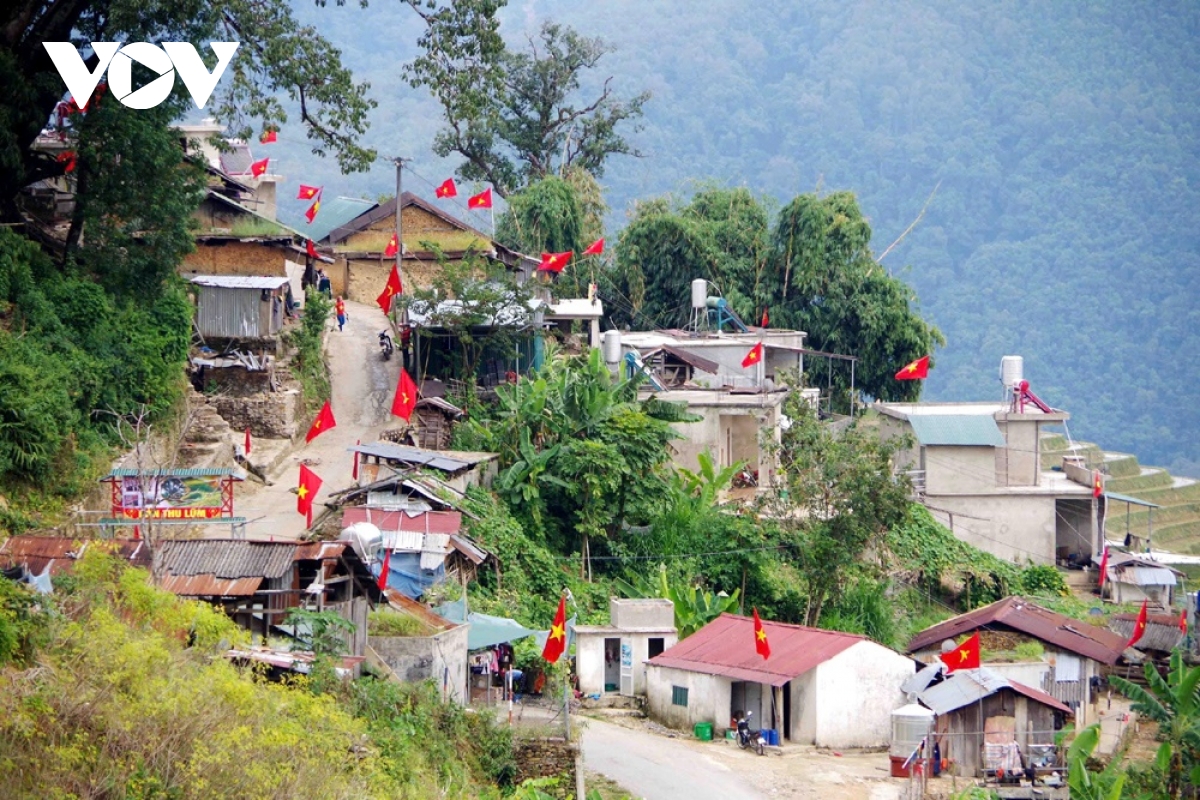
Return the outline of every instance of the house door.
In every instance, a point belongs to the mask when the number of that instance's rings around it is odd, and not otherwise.
[[[783,723],[782,738],[790,740],[791,736],[791,719],[792,689],[790,681],[783,685]]]
[[[627,696],[634,696],[633,660],[633,644],[631,639],[624,638],[620,639],[620,694]]]
[[[620,676],[620,651],[621,639],[614,637],[607,637],[604,641],[604,692],[615,692],[619,690]]]

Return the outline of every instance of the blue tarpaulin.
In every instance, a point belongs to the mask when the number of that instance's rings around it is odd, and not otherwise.
[[[532,630],[509,618],[497,617],[476,612],[464,613],[466,607],[465,600],[461,599],[449,602],[435,608],[434,612],[452,622],[470,622],[468,634],[468,650],[474,650],[520,639],[530,636],[534,636],[539,649],[544,649],[545,642],[549,634],[549,630]],[[575,616],[568,620],[568,648],[573,641]]]
[[[445,580],[444,563],[433,570],[422,569],[420,565],[421,552],[392,552],[389,561],[388,587],[396,590],[413,600],[419,600],[429,588]],[[382,555],[380,561],[370,569],[378,579],[382,566]]]

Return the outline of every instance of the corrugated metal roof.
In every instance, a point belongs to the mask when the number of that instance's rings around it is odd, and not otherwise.
[[[1148,614],[1146,627],[1141,638],[1134,646],[1137,650],[1154,650],[1164,652],[1170,652],[1181,643],[1186,635],[1178,629],[1179,619],[1178,614]],[[1112,616],[1108,624],[1109,629],[1126,641],[1131,638],[1137,615],[1133,614],[1121,613]]]
[[[343,509],[342,528],[361,522],[368,522],[376,526],[381,532],[402,531],[439,534],[456,534],[461,530],[462,514],[456,511],[429,511],[411,515],[403,511],[391,511],[365,506],[351,506]]]
[[[1113,574],[1113,580],[1125,583],[1131,583],[1138,586],[1173,586],[1177,585],[1176,577],[1173,571],[1160,567],[1150,567],[1137,564],[1127,565],[1116,569]]]
[[[788,624],[763,621],[763,625],[771,650],[771,657],[766,661],[755,652],[753,622],[751,618],[726,613],[648,662],[653,665],[727,677],[737,680],[780,686],[860,642],[870,642],[867,637]]]
[[[923,445],[974,446],[986,446],[1001,447],[1005,445],[1005,441],[992,417],[984,415],[953,415],[924,414],[910,416],[908,420],[918,441]]]
[[[297,223],[297,227],[303,226],[306,235],[315,242],[321,242],[327,238],[332,231],[343,226],[377,206],[375,202],[359,198],[336,197],[322,200],[319,212],[311,224]]]
[[[149,551],[143,540],[125,539],[105,539],[83,540],[70,537],[25,535],[11,536],[0,545],[0,567],[7,568],[24,564],[35,574],[42,575],[48,566],[52,576],[68,572],[72,569],[75,561],[90,547],[100,547],[111,550],[120,559],[137,567],[150,568]]]
[[[128,477],[136,477],[144,474],[151,477],[223,477],[227,476],[235,480],[244,480],[245,473],[239,469],[222,467],[218,468],[157,469],[147,470],[128,469],[124,468],[114,469],[107,475],[99,480],[102,482],[113,478]]]
[[[173,540],[163,542],[160,551],[161,566],[164,574],[191,576],[208,574],[221,578],[280,578],[290,569],[297,551],[297,543],[283,543],[224,540]]]
[[[466,536],[461,534],[457,534],[450,537],[450,542],[453,547],[476,565],[483,563],[492,554],[477,545],[473,540]]]
[[[198,275],[191,278],[190,282],[197,285],[216,288],[270,290],[278,289],[289,281],[288,277],[266,276],[209,275]]]
[[[413,616],[438,631],[448,630],[460,624],[445,619],[423,604],[409,598],[397,590],[389,588],[384,591],[385,597],[390,604],[399,611]]]
[[[1006,678],[995,671],[985,668],[958,670],[948,675],[939,683],[929,687],[918,693],[919,700],[939,715],[967,706],[1004,689],[1008,689],[1068,714],[1073,713],[1069,707],[1044,692]]]
[[[469,459],[458,453],[453,457],[445,455],[441,452],[384,443],[373,443],[349,448],[350,451],[391,461],[396,461],[408,464],[426,466],[446,472],[454,472],[469,468],[476,464],[491,459],[494,455],[478,456]]]
[[[176,575],[168,574],[161,577],[161,587],[165,590],[181,596],[196,597],[243,597],[255,595],[263,581],[263,577],[249,577],[228,579],[218,578],[211,574],[191,575]]]
[[[1019,631],[1064,650],[1108,664],[1115,663],[1123,651],[1125,642],[1108,630],[1073,619],[1033,604],[1020,597],[1010,597],[942,622],[919,633],[909,644],[908,651],[913,652],[949,639],[957,639],[961,634],[983,628],[1004,627]]]
[[[1157,504],[1138,498],[1128,495],[1106,491],[1104,494],[1106,498],[1113,500],[1150,508],[1162,508]]]

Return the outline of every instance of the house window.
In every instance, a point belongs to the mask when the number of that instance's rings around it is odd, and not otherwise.
[[[688,687],[672,686],[672,704],[678,706],[687,707],[688,703]]]
[[[664,650],[664,637],[650,637],[648,641],[648,658],[653,658],[661,654]]]

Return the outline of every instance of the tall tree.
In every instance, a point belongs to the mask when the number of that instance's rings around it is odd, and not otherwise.
[[[464,179],[488,181],[503,198],[534,180],[577,166],[600,178],[609,157],[616,154],[639,155],[619,130],[628,123],[636,123],[650,94],[645,92],[625,101],[616,96],[608,78],[598,93],[579,100],[584,76],[611,50],[601,39],[581,36],[571,28],[548,22],[529,41],[528,53],[507,50],[499,34],[496,14],[504,0],[461,0],[443,5],[407,0],[428,25],[419,43],[423,54],[411,64],[409,84],[429,89],[442,106],[448,127],[435,139],[435,152],[444,157],[456,152],[466,160],[457,173]]]

